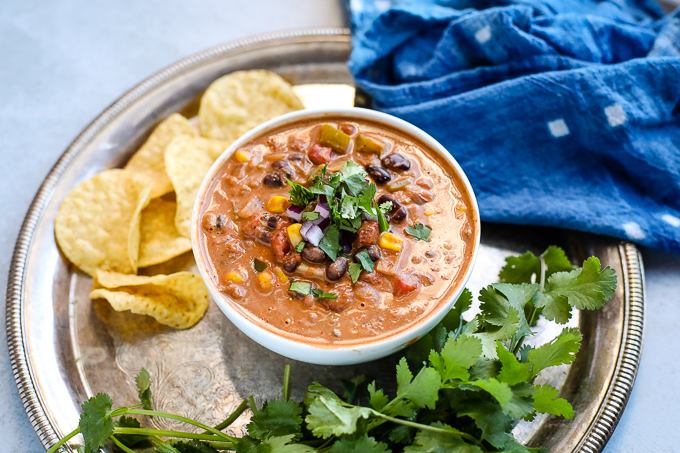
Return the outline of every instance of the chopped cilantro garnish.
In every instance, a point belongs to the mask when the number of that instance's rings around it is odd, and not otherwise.
[[[303,220],[312,221],[319,219],[320,215],[320,213],[315,211],[310,211],[312,212],[306,212],[302,213],[302,218]]]
[[[369,273],[373,272],[375,265],[373,261],[371,259],[366,250],[362,250],[362,251],[357,254],[356,254],[355,258],[359,261],[366,272]]]
[[[290,197],[289,199],[290,203],[299,207],[303,208],[307,206],[315,197],[314,193],[305,187],[300,184],[287,180],[288,184],[291,186],[291,190],[289,192]]]
[[[341,210],[341,214],[342,218],[347,219],[352,219],[356,218],[359,214],[358,209],[358,199],[350,196],[346,196],[342,198]]]
[[[289,291],[291,291],[296,292],[305,296],[310,294],[311,290],[311,284],[306,282],[301,282],[295,281],[290,283]]]
[[[429,242],[429,236],[432,230],[428,227],[420,223],[410,226],[405,229],[405,233],[410,235],[416,238],[416,239],[425,241]]]
[[[253,264],[254,268],[257,272],[261,272],[265,270],[268,266],[268,264],[267,263],[256,258],[253,260]]]
[[[312,289],[311,292],[316,298],[327,299],[338,299],[338,298],[337,294],[333,293],[327,293],[321,290],[317,289]]]
[[[304,241],[300,241],[295,247],[296,252],[301,253],[304,249],[306,242]]]
[[[371,215],[376,215],[373,206],[374,199],[377,191],[375,184],[368,184],[364,189],[358,197],[358,203],[361,208],[366,212]]]
[[[353,284],[357,282],[361,272],[363,269],[362,265],[358,263],[354,262],[349,264],[348,272],[350,276],[351,280]]]
[[[393,204],[390,200],[379,205],[379,209],[385,214],[389,212],[393,209]]]
[[[331,225],[320,242],[319,246],[334,262],[337,258],[337,255],[341,248],[339,244],[339,228],[335,225]]]

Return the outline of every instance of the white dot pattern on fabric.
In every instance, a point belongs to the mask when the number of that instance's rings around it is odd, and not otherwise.
[[[646,236],[639,225],[634,222],[629,222],[622,225],[623,228],[627,236],[631,239],[644,239]]]
[[[548,123],[548,128],[553,137],[558,138],[564,136],[569,135],[570,132],[565,121],[562,119],[558,119]]]
[[[615,127],[619,126],[623,124],[627,121],[627,117],[625,112],[621,106],[617,104],[614,104],[604,109],[605,114],[609,123],[611,127]]]
[[[662,216],[662,220],[675,227],[680,227],[680,218],[674,216],[669,214],[666,214]]]
[[[492,35],[490,27],[488,25],[478,30],[474,35],[476,40],[481,44],[482,44],[490,40]]]

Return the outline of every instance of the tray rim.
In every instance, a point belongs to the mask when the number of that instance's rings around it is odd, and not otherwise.
[[[45,409],[43,399],[34,385],[32,366],[26,352],[25,322],[23,317],[25,273],[28,253],[31,247],[38,222],[61,177],[71,163],[90,140],[126,107],[167,80],[196,65],[228,54],[278,43],[314,41],[341,41],[350,42],[350,29],[330,27],[302,29],[264,34],[222,44],[182,59],[154,74],[124,94],[93,120],[74,140],[63,153],[45,178],[31,204],[22,224],[13,253],[8,280],[6,306],[6,327],[10,364],[21,401],[31,424],[44,447],[48,448],[59,439]],[[620,242],[619,253],[624,273],[623,280],[625,287],[624,309],[625,313],[622,345],[609,388],[597,415],[574,451],[593,453],[602,451],[618,423],[632,390],[640,360],[644,329],[644,310],[645,288],[644,270],[640,253],[632,242]]]

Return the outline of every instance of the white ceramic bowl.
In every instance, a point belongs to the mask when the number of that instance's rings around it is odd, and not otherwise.
[[[420,129],[398,118],[376,111],[358,108],[338,108],[334,109],[310,109],[293,112],[266,122],[248,132],[233,143],[215,162],[206,176],[199,190],[193,211],[191,227],[191,236],[193,252],[201,275],[213,299],[231,322],[249,337],[263,346],[277,353],[292,359],[310,363],[328,365],[345,365],[365,362],[384,357],[406,347],[431,330],[448,312],[463,290],[471,273],[478,254],[480,235],[479,208],[471,186],[461,167],[440,143]],[[200,225],[200,216],[207,191],[213,179],[233,153],[243,145],[274,130],[305,120],[322,120],[331,117],[341,117],[358,122],[367,121],[383,124],[400,132],[406,137],[410,137],[423,144],[430,150],[449,162],[465,186],[474,207],[476,228],[475,248],[466,273],[455,293],[448,302],[408,329],[392,336],[375,341],[367,341],[361,345],[341,346],[322,346],[310,344],[282,337],[262,327],[244,315],[227,296],[220,292],[211,277],[205,264],[208,259],[199,243],[198,236]]]

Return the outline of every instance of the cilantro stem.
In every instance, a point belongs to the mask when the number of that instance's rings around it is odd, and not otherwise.
[[[284,369],[283,388],[282,392],[282,396],[285,401],[289,401],[289,382],[290,378],[291,366],[288,364],[286,364]]]
[[[220,431],[229,426],[247,409],[248,405],[247,400],[244,400],[226,419],[214,427],[215,429]]]
[[[214,428],[204,424],[188,418],[178,415],[161,412],[135,409],[127,411],[128,414],[146,415],[151,416],[155,416],[172,419],[190,424],[196,426],[205,430],[222,438],[227,441],[231,442],[235,439],[229,436]]]
[[[115,427],[114,430],[114,434],[131,434],[136,435],[159,436],[200,440],[216,441],[216,436],[212,435],[192,433],[179,431],[163,430],[144,428]]]
[[[481,442],[472,435],[462,432],[454,428],[439,428],[434,426],[426,425],[392,417],[386,415],[376,411],[372,412],[375,416],[391,422],[411,427],[422,430],[430,431],[444,434],[457,435],[472,442],[476,445],[483,448]]]
[[[134,451],[130,449],[122,443],[114,436],[113,435],[110,437],[117,447],[124,451],[126,453],[135,453]]]
[[[58,442],[49,449],[46,453],[53,453],[57,450],[69,440],[81,432],[79,427],[75,429],[75,430],[68,434]]]
[[[541,266],[540,287],[540,291],[542,292],[544,291],[545,279],[546,269],[547,271],[547,266],[544,258],[541,254],[540,259]]]
[[[218,450],[235,450],[236,446],[236,444],[227,442],[207,441],[206,443],[210,445],[212,447]]]
[[[253,395],[250,395],[248,401],[249,399],[249,404],[252,411],[255,414],[259,411],[257,407],[257,405],[254,399]]]
[[[540,280],[540,287],[539,291],[543,292],[545,284],[545,278],[547,267],[544,257],[540,256],[541,271]],[[523,344],[523,342],[526,336],[521,336],[516,342],[512,350],[513,355],[516,355],[519,351]],[[538,310],[534,305],[528,320],[528,325],[533,326],[534,318],[538,314]]]

